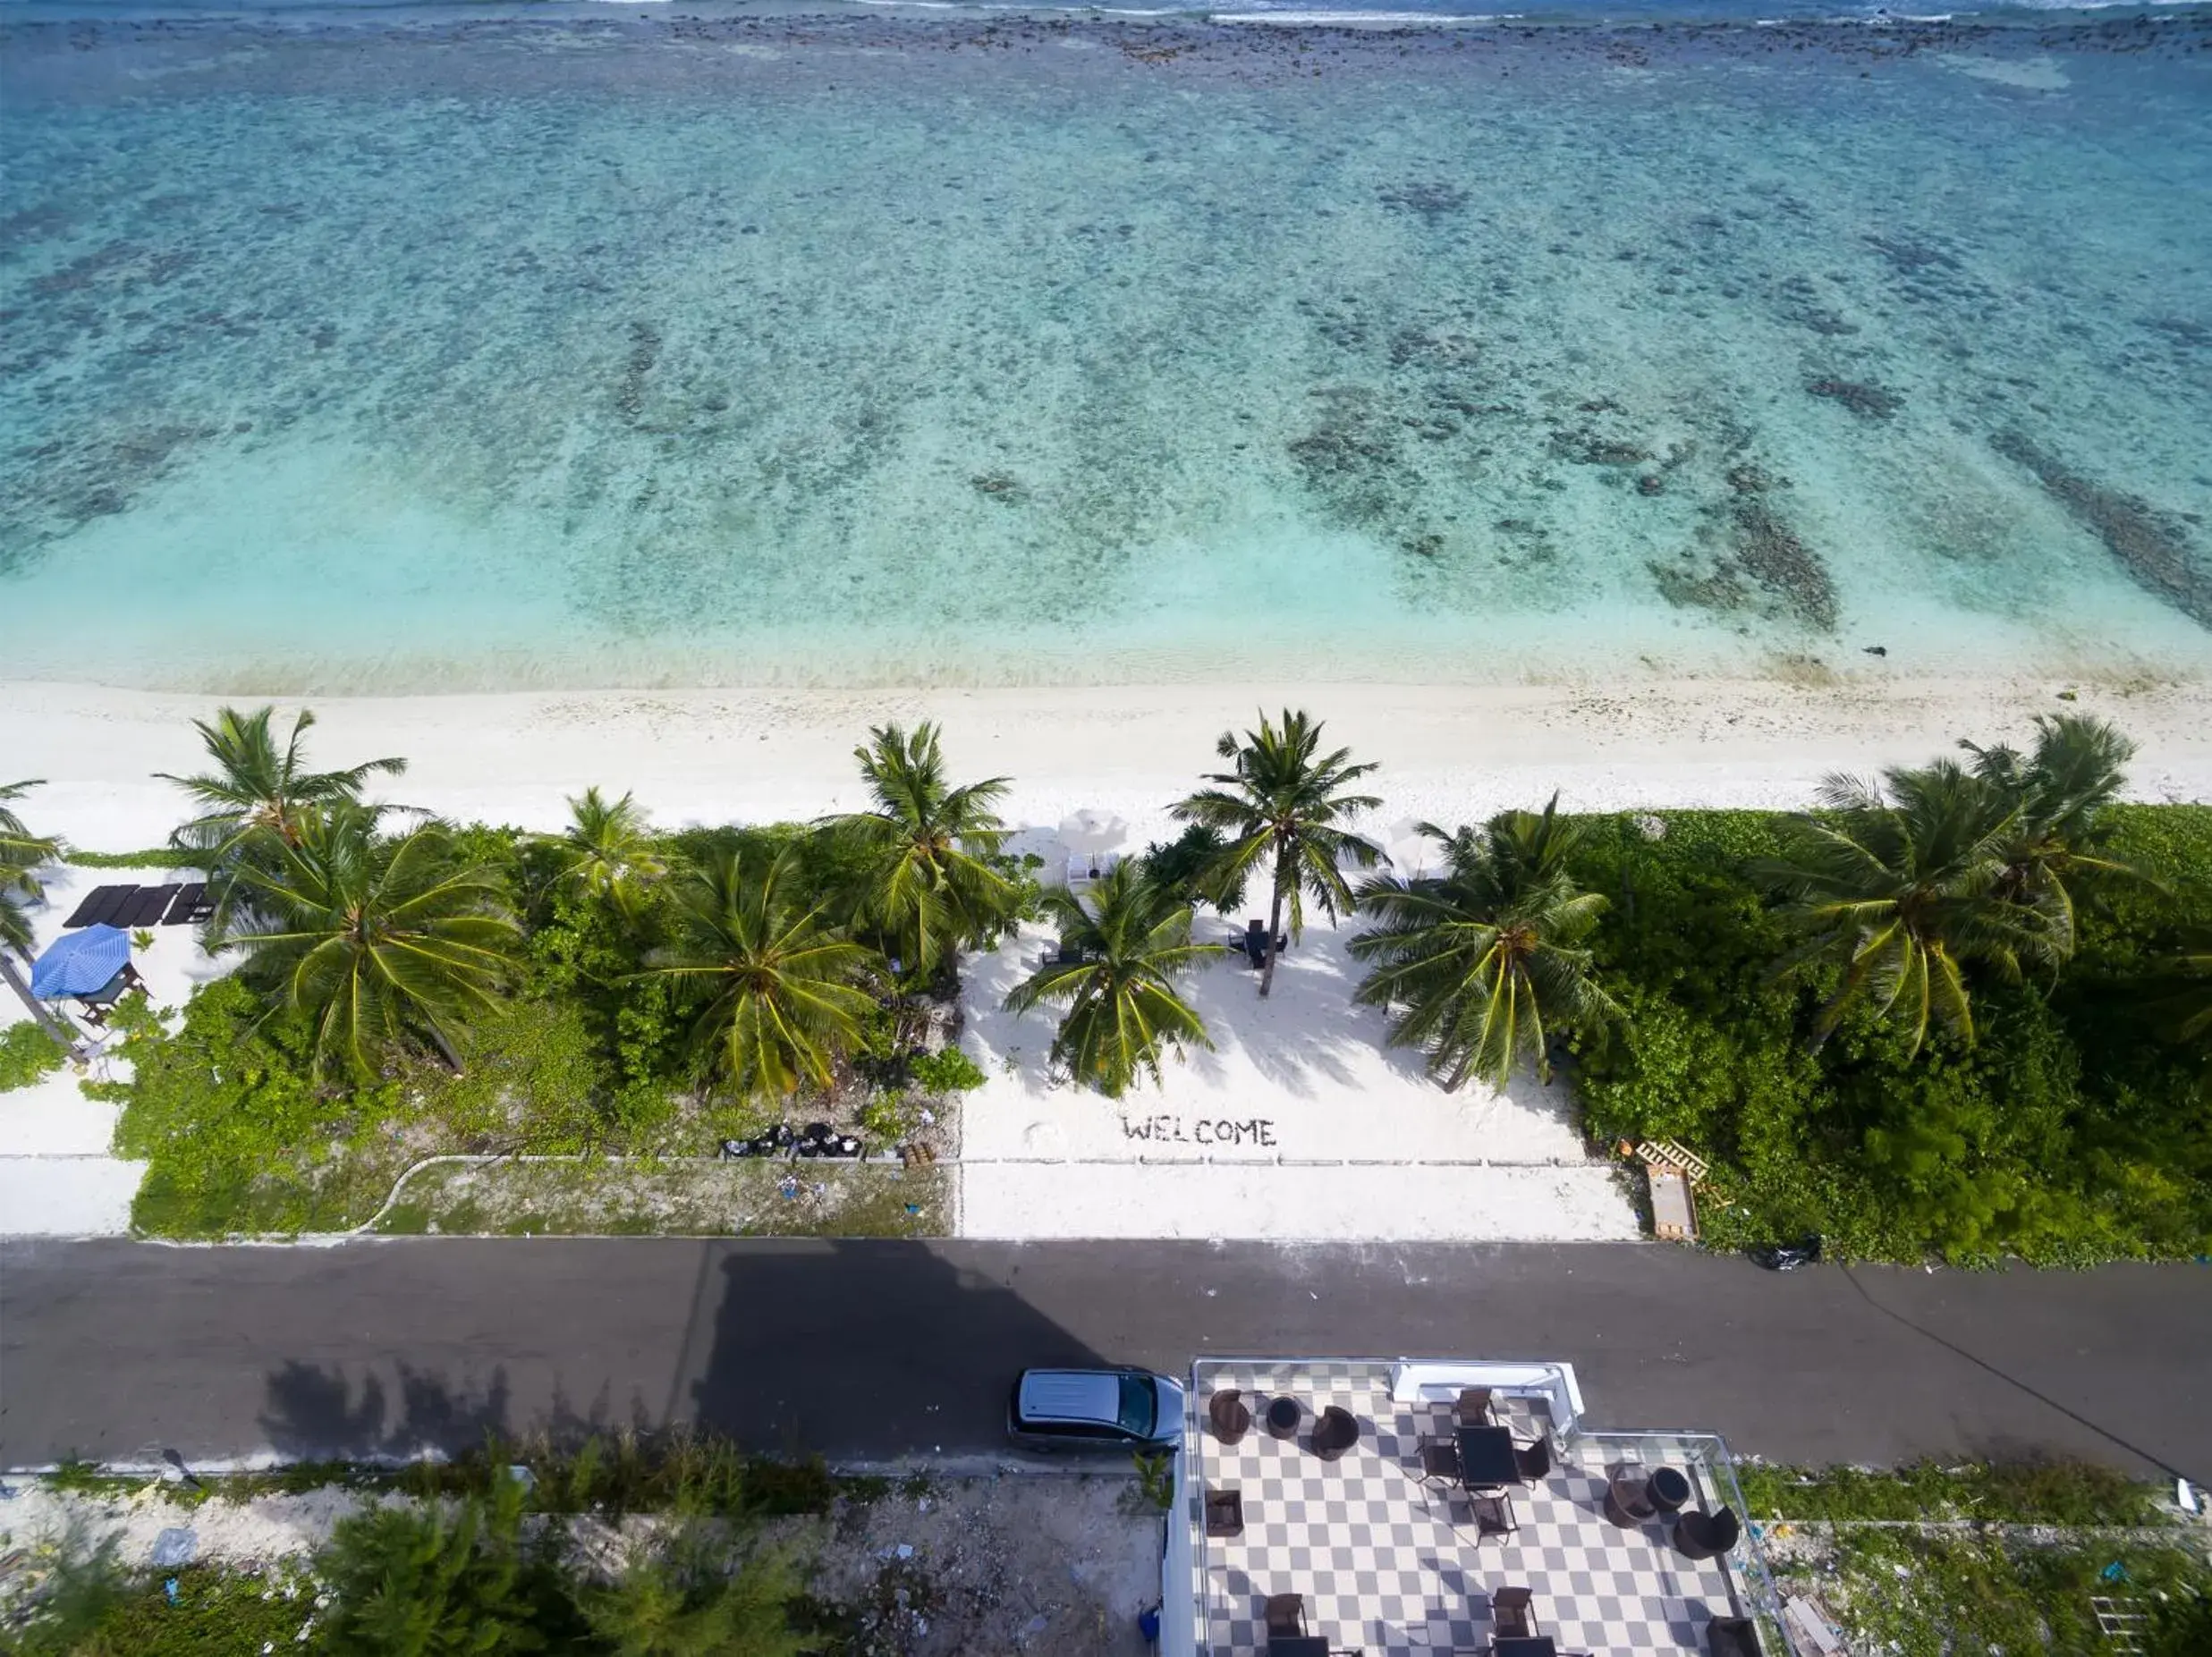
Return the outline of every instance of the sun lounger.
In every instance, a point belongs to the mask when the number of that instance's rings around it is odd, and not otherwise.
[[[97,887],[88,893],[63,924],[64,929],[74,929],[106,921],[114,908],[123,899],[137,890],[133,885],[110,884]]]
[[[207,889],[203,883],[186,883],[177,889],[160,924],[168,926],[187,925],[198,917],[192,912],[200,906],[205,899]]]
[[[149,927],[160,923],[180,887],[174,883],[155,887],[140,887],[121,917],[112,923],[125,929]]]

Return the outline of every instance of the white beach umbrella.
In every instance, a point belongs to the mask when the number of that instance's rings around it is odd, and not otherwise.
[[[1127,835],[1129,824],[1122,816],[1101,808],[1084,808],[1064,819],[1059,827],[1059,836],[1071,851],[1086,854],[1104,851],[1119,845]]]
[[[1420,830],[1419,819],[1405,816],[1388,824],[1382,846],[1390,861],[1389,872],[1402,878],[1413,878],[1439,869],[1442,862],[1440,844]]]

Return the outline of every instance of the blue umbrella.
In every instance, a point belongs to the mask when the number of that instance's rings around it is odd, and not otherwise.
[[[129,962],[131,944],[127,934],[110,925],[94,925],[64,935],[34,961],[31,980],[32,994],[41,999],[91,994],[101,989]]]

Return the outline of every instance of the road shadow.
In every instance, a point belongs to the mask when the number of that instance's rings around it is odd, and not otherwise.
[[[696,1423],[767,1454],[818,1452],[837,1459],[1003,1450],[1008,1390],[1018,1369],[1035,1365],[1088,1365],[1107,1361],[1011,1287],[1018,1264],[987,1273],[956,1265],[923,1242],[872,1239],[795,1240],[723,1250],[700,1299],[711,1336],[687,1400]]]

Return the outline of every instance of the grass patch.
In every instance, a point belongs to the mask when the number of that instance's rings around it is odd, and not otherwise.
[[[951,1171],[935,1165],[765,1161],[668,1163],[590,1161],[576,1162],[504,1162],[484,1165],[447,1164],[425,1170],[409,1182],[401,1202],[376,1228],[380,1234],[628,1235],[929,1237],[951,1232]]]
[[[1895,1471],[1870,1472],[1844,1467],[1809,1470],[1762,1465],[1739,1465],[1739,1482],[1750,1516],[1767,1521],[1977,1521],[2082,1527],[2154,1526],[2170,1518],[2159,1488],[2097,1465],[2055,1460],[1945,1467],[1925,1461]]]
[[[37,1022],[27,1019],[0,1029],[0,1093],[22,1088],[59,1069],[68,1061],[65,1050]]]
[[[2046,1650],[2067,1657],[2096,1657],[2116,1649],[2098,1623],[2092,1599],[2106,1598],[2152,1619],[2146,1651],[2153,1657],[2201,1657],[2204,1596],[2212,1591],[2212,1572],[2202,1557],[2178,1547],[2124,1547],[2074,1542],[2036,1547],[1979,1534],[1930,1534],[1906,1531],[1866,1529],[1840,1535],[1824,1555],[1799,1559],[1778,1573],[1784,1593],[1815,1590],[1843,1625],[1852,1650],[1888,1652],[1899,1657],[2011,1657]]]

